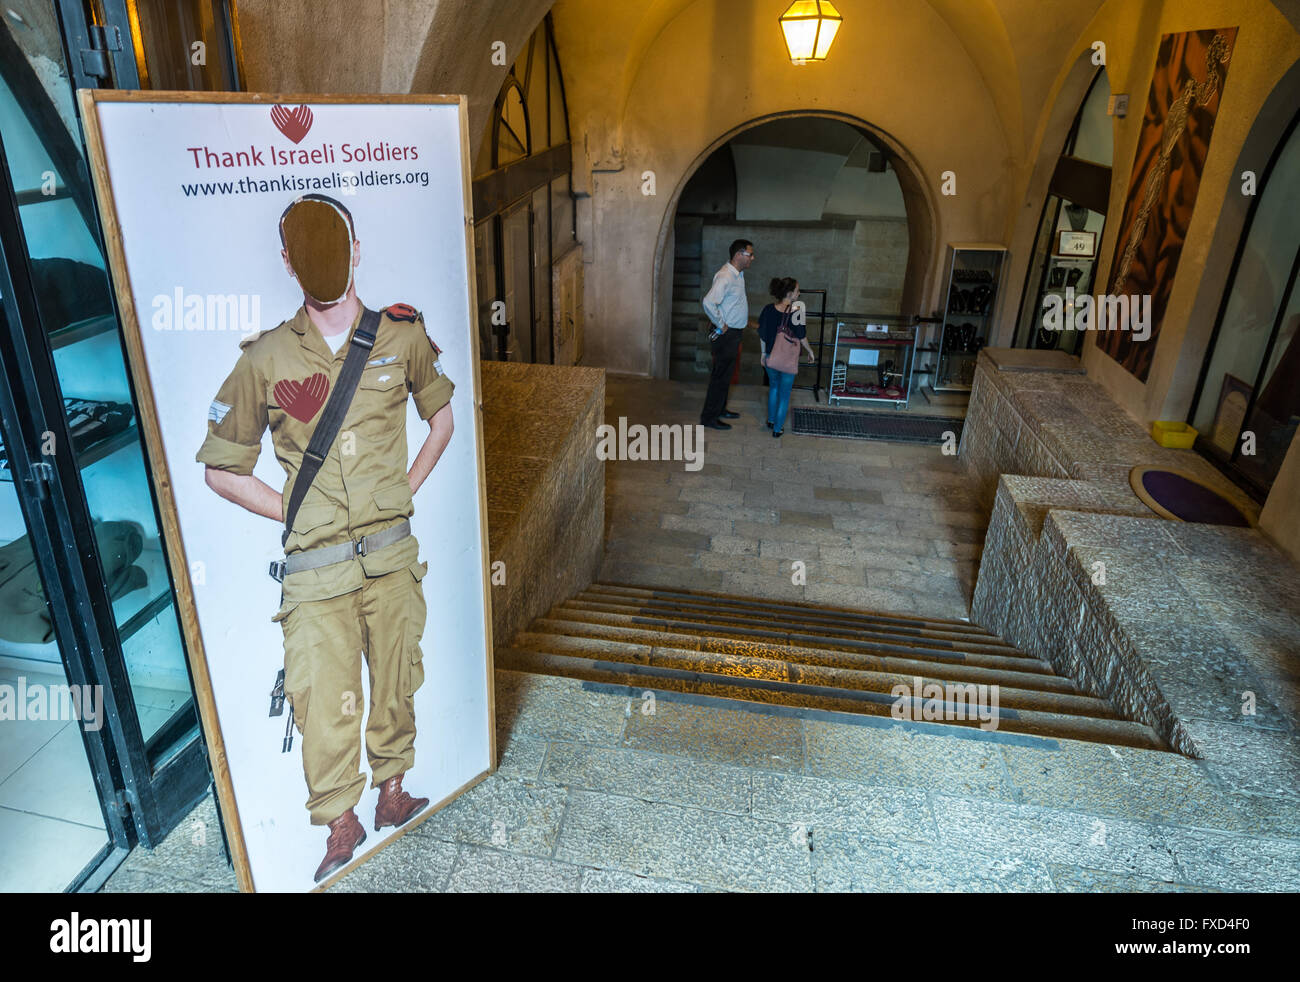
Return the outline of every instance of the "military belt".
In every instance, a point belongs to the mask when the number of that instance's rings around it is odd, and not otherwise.
[[[390,528],[362,537],[357,540],[295,553],[283,559],[271,563],[269,572],[273,579],[282,583],[286,575],[322,567],[364,556],[402,540],[411,534],[410,522],[404,519]]]

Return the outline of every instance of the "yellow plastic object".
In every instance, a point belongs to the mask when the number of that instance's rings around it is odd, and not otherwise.
[[[1153,421],[1151,425],[1151,436],[1163,447],[1170,448],[1187,449],[1192,447],[1198,434],[1195,428],[1184,422],[1168,421]]]

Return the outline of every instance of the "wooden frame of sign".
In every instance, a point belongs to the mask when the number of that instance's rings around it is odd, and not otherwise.
[[[471,317],[477,309],[467,103],[463,95],[342,95],[99,90],[80,89],[77,93],[106,248],[139,410],[139,418],[160,513],[164,543],[172,569],[187,572],[174,577],[179,614],[217,794],[227,832],[231,859],[241,891],[252,892],[254,885],[243,828],[236,801],[192,585],[168,465],[141,334],[140,315],[133,294],[98,108],[102,103],[298,105],[457,105],[460,133],[465,256]],[[315,890],[322,891],[494,772],[497,758],[494,720],[493,649],[482,410],[481,400],[474,403],[482,557],[481,585],[485,615],[488,767],[427,808],[423,813],[324,880]],[[482,396],[477,326],[466,325],[476,395]]]

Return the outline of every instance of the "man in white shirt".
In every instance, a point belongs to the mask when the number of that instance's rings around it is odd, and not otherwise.
[[[738,419],[739,414],[727,410],[726,404],[730,383],[738,355],[744,328],[749,324],[748,304],[743,273],[754,261],[753,243],[739,238],[730,245],[730,261],[723,265],[715,275],[711,288],[701,302],[714,328],[710,336],[712,351],[712,368],[700,424],[710,428],[724,430],[732,428],[721,419]]]

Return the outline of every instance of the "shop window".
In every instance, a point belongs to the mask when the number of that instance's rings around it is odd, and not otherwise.
[[[553,268],[576,243],[575,215],[570,183],[571,157],[562,75],[549,14],[520,52],[501,87],[475,165],[474,196],[477,292],[479,297],[481,356],[489,359],[549,363],[555,359]]]
[[[1293,121],[1265,171],[1234,261],[1196,396],[1188,420],[1199,432],[1195,447],[1262,502],[1271,486],[1300,423],[1300,289],[1296,285],[1300,262],[1300,228],[1294,219],[1300,208],[1300,115]]]
[[[233,0],[126,0],[140,88],[164,90],[231,91],[240,87],[237,17]]]
[[[0,16],[0,366],[0,586],[11,601],[0,619],[0,685],[17,680],[98,690],[110,726],[80,726],[66,717],[27,721],[0,720],[0,747],[38,740],[30,756],[0,760],[0,837],[20,859],[0,864],[0,889],[94,888],[135,841],[152,847],[188,812],[209,782],[181,633],[174,574],[163,552],[151,464],[144,448],[112,293],[73,94],[75,88],[101,84],[133,89],[138,83],[131,39],[142,45],[131,24],[144,5],[105,0],[91,4],[12,0]],[[170,86],[188,87],[183,79],[168,77]]]
[[[1110,174],[1113,151],[1113,126],[1107,111],[1110,88],[1104,67],[1097,73],[1073,123],[1054,172],[1031,252],[1013,346],[1064,350],[1077,355],[1084,334],[1073,330],[1060,331],[1043,328],[1044,301],[1051,296],[1059,296],[1067,313],[1071,311],[1071,297],[1093,293],[1100,243],[1104,229],[1110,186]]]

